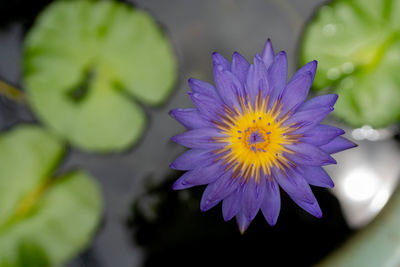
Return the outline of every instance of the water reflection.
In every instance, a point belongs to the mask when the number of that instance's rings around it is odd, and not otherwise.
[[[205,213],[200,212],[199,205],[203,188],[193,188],[179,192],[171,190],[172,183],[181,174],[175,171],[162,184],[148,188],[147,192],[137,199],[133,204],[129,225],[131,229],[133,241],[143,247],[145,251],[145,266],[159,266],[163,265],[180,266],[208,266],[212,260],[212,265],[220,264],[223,266],[243,264],[247,266],[263,262],[271,266],[309,266],[323,257],[353,232],[347,226],[343,218],[336,198],[331,195],[328,190],[318,188],[314,191],[324,213],[322,219],[317,219],[303,211],[292,202],[284,192],[282,192],[282,210],[276,226],[270,228],[260,213],[252,223],[244,235],[239,234],[235,220],[224,222],[220,210],[220,205]]]
[[[332,191],[337,197],[343,210],[346,221],[353,228],[361,228],[370,222],[380,211],[384,206],[392,194],[398,183],[400,176],[400,150],[398,141],[392,139],[398,131],[397,128],[375,129],[367,125],[360,128],[350,130],[346,130],[358,145],[358,148],[335,155],[338,165],[336,166],[327,166],[326,169],[336,184]]]
[[[355,201],[363,201],[372,198],[375,194],[378,189],[379,183],[379,177],[374,170],[371,169],[366,166],[362,166],[351,170],[348,172],[347,176],[343,177],[343,189],[345,194],[350,198]]]

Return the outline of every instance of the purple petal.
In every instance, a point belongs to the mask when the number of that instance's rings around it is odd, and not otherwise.
[[[239,186],[235,191],[226,198],[223,201],[222,207],[223,217],[225,221],[229,221],[231,219],[238,213],[241,208],[242,190]]]
[[[222,147],[225,143],[220,143],[215,141],[214,137],[223,137],[224,135],[219,132],[216,128],[202,128],[198,129],[194,129],[172,137],[171,140],[183,146],[190,148],[198,148],[202,149]]]
[[[305,143],[298,143],[291,145],[285,145],[285,147],[291,150],[296,153],[286,153],[285,156],[295,163],[305,165],[315,166],[319,166],[331,164],[336,164],[336,162],[329,154],[325,152],[321,149],[313,145]]]
[[[286,85],[287,79],[287,59],[286,54],[284,51],[280,51],[275,57],[273,62],[268,70],[268,82],[270,89],[270,96],[269,107],[272,107],[275,102],[283,89]]]
[[[213,98],[208,96],[196,93],[189,93],[189,97],[190,96],[192,101],[197,108],[203,116],[204,115],[210,122],[215,121],[219,119],[220,118],[219,114],[224,114],[223,105],[224,104],[217,99],[218,98]]]
[[[262,54],[262,59],[267,69],[268,69],[271,64],[272,64],[274,57],[274,51],[270,39],[268,39],[263,49]]]
[[[357,144],[354,143],[343,137],[339,136],[330,142],[320,147],[321,149],[327,153],[331,154],[335,153],[348,149],[352,148],[357,147]]]
[[[242,206],[243,212],[249,221],[253,220],[254,218],[257,214],[260,208],[261,204],[264,199],[264,194],[266,186],[265,185],[265,178],[261,178],[258,184],[254,179],[250,179],[244,186],[243,194],[242,199]]]
[[[291,81],[296,79],[301,76],[307,73],[310,73],[311,77],[311,85],[313,81],[316,73],[317,67],[317,61],[315,60],[310,62],[309,62],[302,67],[292,76]]]
[[[334,187],[334,183],[326,172],[322,167],[314,166],[307,166],[303,165],[303,166],[297,168],[299,169],[301,174],[309,184],[316,186],[328,188],[332,188]]]
[[[252,104],[253,103],[254,104],[256,97],[260,89],[259,87],[259,83],[256,82],[260,80],[258,80],[255,78],[256,74],[255,70],[255,66],[252,64],[249,68],[249,69],[246,81],[245,87],[246,96],[247,94],[250,98]]]
[[[298,111],[281,124],[284,126],[291,125],[293,126],[291,127],[299,128],[293,132],[294,134],[303,133],[304,133],[315,127],[322,122],[327,115],[331,112],[332,112],[333,108],[327,107],[323,107],[325,108],[311,109],[310,109],[302,111]]]
[[[202,198],[200,204],[200,208],[202,211],[206,211],[218,204],[222,200],[228,196],[237,189],[238,185],[239,185],[240,179],[232,178],[232,172],[226,172],[214,182],[208,185],[203,193]]]
[[[229,71],[224,70],[221,65],[217,65],[214,70],[214,76],[216,87],[220,96],[225,104],[232,108],[237,107],[239,108],[238,97],[239,96],[243,95],[243,90],[242,85],[236,76]]]
[[[300,107],[298,110],[298,111],[302,111],[312,109],[328,107],[333,107],[337,100],[338,96],[339,95],[333,94],[327,94],[329,95],[325,95],[319,96],[312,98],[306,102],[302,105]]]
[[[212,127],[213,125],[211,122],[205,119],[201,116],[200,112],[196,109],[174,109],[169,112],[170,115],[178,121],[184,126],[188,129],[193,129],[207,127]]]
[[[200,166],[192,170],[188,171],[184,174],[178,179],[177,179],[173,185],[173,190],[180,190],[192,187],[194,186],[208,184],[213,182],[219,178],[223,173],[223,169],[224,169],[223,165],[218,162],[205,167],[204,166]]]
[[[214,68],[218,65],[222,66],[224,70],[226,70],[230,71],[231,69],[231,63],[220,54],[216,52],[215,51],[212,55],[213,60],[213,64]]]
[[[194,93],[206,95],[210,97],[220,99],[215,87],[212,85],[206,82],[192,78],[188,80],[188,83]]]
[[[295,108],[299,107],[301,103],[303,103],[307,97],[310,88],[312,83],[312,72],[307,72],[302,75],[298,76],[296,79],[292,79],[285,88],[282,92],[282,94],[280,97],[280,101],[282,105],[281,114],[285,114],[292,109],[295,111]]]
[[[307,143],[312,144],[316,146],[320,146],[328,143],[338,136],[343,134],[346,133],[342,129],[327,125],[317,125],[315,128],[303,134],[303,136],[300,140]]]
[[[249,95],[253,104],[255,103],[256,96],[259,95],[260,91],[265,95],[268,93],[268,73],[264,63],[259,55],[256,55],[254,59],[254,65],[251,65],[251,66],[248,73],[246,83],[246,88]]]
[[[309,186],[309,185],[301,175],[297,171],[285,169],[285,173],[278,169],[272,168],[272,173],[275,180],[277,181],[284,191],[290,195],[302,200],[306,202],[312,203],[315,199]]]
[[[270,178],[266,178],[266,189],[264,195],[264,199],[261,205],[261,210],[264,216],[267,221],[271,226],[275,225],[279,215],[280,211],[281,203],[279,187],[278,183],[277,183]]]
[[[232,72],[239,80],[243,85],[245,83],[248,72],[250,65],[247,61],[240,53],[236,52],[234,52],[232,56]]]
[[[318,218],[321,218],[322,216],[322,212],[317,201],[313,195],[314,201],[313,203],[309,203],[290,195],[290,196],[295,203],[303,209],[312,215]]]
[[[247,216],[246,215],[244,211],[242,210],[236,215],[236,219],[239,229],[240,233],[243,234],[247,229],[251,222]]]
[[[210,163],[214,160],[216,156],[212,153],[212,150],[200,149],[190,149],[183,153],[170,164],[170,167],[177,170],[191,170],[199,166],[199,165],[203,166]]]

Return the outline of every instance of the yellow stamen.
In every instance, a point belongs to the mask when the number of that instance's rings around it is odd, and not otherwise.
[[[262,174],[269,176],[271,175],[271,168],[274,167],[281,169],[288,167],[293,163],[282,155],[285,153],[294,153],[283,145],[289,145],[297,142],[301,135],[297,134],[291,135],[294,130],[290,125],[281,125],[288,117],[287,113],[279,118],[280,112],[280,104],[277,100],[269,110],[268,105],[269,98],[264,98],[260,95],[256,97],[254,108],[251,102],[244,104],[243,99],[239,99],[241,111],[235,108],[235,111],[227,112],[226,116],[222,116],[223,123],[216,125],[226,137],[220,137],[216,141],[228,144],[216,154],[220,154],[220,158],[227,167],[229,169],[233,168],[233,173],[247,181],[253,177],[258,183]],[[250,99],[248,95],[247,99]]]

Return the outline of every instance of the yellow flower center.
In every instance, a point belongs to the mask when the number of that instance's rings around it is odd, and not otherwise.
[[[243,177],[246,181],[253,177],[258,182],[262,174],[271,175],[271,167],[275,166],[280,169],[289,166],[290,161],[284,157],[283,153],[292,153],[292,151],[287,149],[284,145],[294,144],[300,136],[289,134],[295,129],[289,126],[283,126],[282,123],[287,119],[286,115],[279,118],[279,104],[275,103],[273,107],[268,110],[268,98],[261,98],[257,97],[255,108],[249,102],[246,105],[241,102],[241,110],[235,108],[235,111],[227,112],[226,117],[223,117],[223,124],[218,125],[221,131],[226,137],[219,138],[218,142],[227,143],[223,150],[218,151],[228,168],[232,168],[236,177]]]

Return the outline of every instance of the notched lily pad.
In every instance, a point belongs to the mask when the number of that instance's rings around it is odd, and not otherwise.
[[[177,70],[175,56],[168,39],[148,13],[122,3],[111,1],[56,1],[43,11],[26,38],[24,56],[24,84],[28,91],[33,109],[39,116],[41,120],[74,145],[87,150],[103,152],[121,150],[137,141],[143,132],[146,118],[143,111],[136,101],[151,105],[160,104],[169,95],[175,83]]]
[[[54,170],[61,161],[65,148],[62,142],[53,135],[36,126],[20,126],[0,135],[0,266],[54,266],[62,263],[69,259],[85,247],[91,239],[100,219],[101,213],[101,195],[97,184],[86,172],[77,170],[69,172],[59,177],[53,177]]]
[[[383,127],[400,120],[400,78],[398,74],[400,67],[400,6],[399,1],[383,0],[336,0],[320,8],[313,19],[306,27],[300,49],[300,60],[302,64],[314,59],[318,60],[319,65],[314,83],[314,89],[318,90],[331,87],[339,96],[335,114],[351,125],[356,126],[367,124],[377,127]]]

